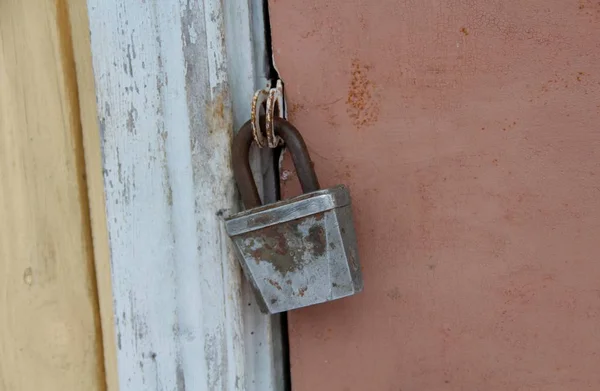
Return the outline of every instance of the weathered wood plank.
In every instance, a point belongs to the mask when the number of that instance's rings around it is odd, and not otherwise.
[[[247,5],[228,5],[225,11],[220,1],[189,2],[163,2],[158,0],[142,2],[88,0],[93,58],[102,146],[117,337],[120,390],[275,390],[272,337],[269,318],[255,313],[246,317],[255,328],[250,330],[243,314],[258,311],[242,299],[241,275],[223,224],[223,215],[234,211],[237,205],[230,163],[230,145],[234,127],[231,86],[226,46],[225,15],[237,14],[239,24],[227,30],[249,26]],[[253,49],[249,33],[240,32],[239,55]],[[247,76],[242,78],[245,94],[253,89],[252,63]],[[261,338],[246,339],[251,334]]]
[[[50,2],[8,0],[0,2],[0,174],[3,184],[0,188],[0,348],[0,390],[49,390],[105,390],[101,340],[91,238],[77,85],[67,7],[64,1]]]
[[[110,263],[110,252],[107,229],[102,160],[96,103],[96,98],[91,53],[89,28],[87,8],[85,0],[68,0],[68,18],[70,22],[71,40],[73,48],[73,57],[77,82],[79,109],[81,122],[90,215],[90,220],[93,242],[94,261],[102,330],[102,340],[106,385],[108,391],[118,391],[117,359],[116,352],[117,348],[114,323]]]

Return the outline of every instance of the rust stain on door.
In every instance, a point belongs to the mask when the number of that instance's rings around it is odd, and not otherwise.
[[[347,112],[352,121],[353,125],[358,129],[376,122],[379,114],[379,107],[377,103],[374,99],[374,85],[367,75],[372,67],[361,64],[359,60],[353,59],[351,67],[351,79],[346,102],[347,104]]]

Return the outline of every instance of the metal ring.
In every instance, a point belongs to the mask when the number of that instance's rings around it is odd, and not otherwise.
[[[282,144],[283,140],[274,132],[274,127],[275,107],[277,107],[278,117],[283,118],[283,94],[281,81],[278,79],[276,87],[269,90],[266,105],[266,131],[267,143],[270,148],[275,148]]]
[[[260,119],[260,109],[263,104],[268,100],[268,96],[269,90],[265,89],[255,91],[252,101],[251,108],[251,119],[252,131],[254,140],[258,147],[262,148],[266,145],[268,141],[263,134],[260,128],[259,117]]]

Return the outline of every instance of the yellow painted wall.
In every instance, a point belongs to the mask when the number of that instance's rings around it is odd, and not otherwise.
[[[115,347],[112,319],[108,251],[104,210],[101,166],[85,1],[0,0],[0,391],[116,390]]]

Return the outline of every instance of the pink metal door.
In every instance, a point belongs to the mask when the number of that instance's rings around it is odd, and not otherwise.
[[[351,186],[366,290],[358,296],[290,313],[291,364],[294,390],[489,390],[599,390],[600,386],[600,2],[584,0],[312,1],[271,0],[270,7],[275,60],[286,86],[291,121],[304,133],[323,185],[345,183]]]

